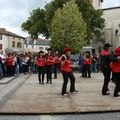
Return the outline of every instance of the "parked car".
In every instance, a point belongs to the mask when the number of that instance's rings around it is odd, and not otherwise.
[[[73,71],[79,71],[79,63],[78,65],[79,61],[79,60],[75,58],[72,58],[71,61],[72,61],[72,65]]]

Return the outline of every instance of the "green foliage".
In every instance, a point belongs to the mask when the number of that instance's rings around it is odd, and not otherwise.
[[[90,0],[83,0],[85,1],[81,0],[76,0],[76,2],[78,5],[80,11],[82,11],[82,14],[85,21],[87,25],[87,34],[88,34],[87,38],[88,42],[87,40],[88,44],[91,38],[92,40],[93,35],[98,36],[96,37],[100,37],[102,33],[102,31],[105,25],[105,20],[102,18],[103,12],[102,10],[96,10],[88,1]]]
[[[71,0],[52,0],[50,3],[45,6],[45,9],[42,9],[38,8],[32,11],[29,18],[22,24],[22,29],[29,32],[28,33],[34,38],[38,37],[38,35],[42,34],[47,38],[51,36],[51,31],[52,21],[56,11],[59,9],[63,8],[63,6]],[[103,13],[103,11],[101,10],[97,10],[93,8],[89,1],[90,0],[75,0],[76,3],[79,9],[80,14],[82,13],[83,18],[87,25],[87,40],[88,44],[91,38],[92,40],[93,35],[94,35],[100,38],[100,37],[102,33],[103,27],[104,29],[104,24],[105,20],[101,17]],[[102,1],[104,0],[100,0]]]
[[[38,34],[42,34],[46,36],[47,36],[48,33],[47,30],[45,16],[45,10],[38,8],[35,10],[33,10],[31,14],[30,15],[30,16],[27,21],[23,23],[21,27],[22,27],[23,30],[28,31],[28,32],[31,36],[32,38],[36,38],[40,35]]]
[[[82,46],[86,43],[86,34],[87,36],[86,29],[86,24],[83,19],[82,16],[82,14],[79,10],[76,3],[75,4],[75,0],[72,0],[66,4],[62,9],[60,8],[56,11],[54,16],[53,18],[51,30],[51,39],[52,37],[51,43],[51,47],[60,51],[63,50],[64,47],[71,47],[73,52],[75,53],[79,51]]]
[[[92,5],[89,2],[89,0],[75,0],[77,5],[78,5],[79,11],[82,12],[83,19],[84,19],[87,25],[87,41],[89,44],[89,40],[92,39],[93,35],[100,37],[102,33],[101,31],[102,31],[104,27],[104,23],[105,21],[101,16],[103,15],[103,11],[102,10],[98,10],[94,9]],[[46,16],[47,24],[49,29],[49,33],[51,30],[51,26],[52,20],[56,10],[60,8],[64,8],[62,7],[69,1],[71,0],[55,0],[46,5]]]

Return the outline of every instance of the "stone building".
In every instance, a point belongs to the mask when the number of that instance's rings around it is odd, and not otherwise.
[[[90,2],[94,7],[96,9],[101,9],[103,10],[103,17],[105,20],[105,22],[104,35],[102,40],[104,41],[95,42],[94,39],[92,42],[91,40],[91,45],[94,46],[98,46],[96,47],[103,46],[104,43],[109,43],[113,45],[113,51],[116,47],[120,46],[120,6],[116,7],[102,9],[102,3],[104,0],[90,0]]]
[[[89,0],[91,4],[92,4],[95,9],[101,9],[103,0]]]
[[[4,53],[7,52],[17,52],[24,51],[24,42],[25,38],[21,36],[6,30],[5,28],[0,28],[0,51],[1,49]]]
[[[119,46],[120,46],[120,7],[112,7],[114,8],[109,8],[103,9],[104,12],[103,17],[105,20],[105,30],[104,28],[105,34],[105,41],[111,43],[113,45],[113,49],[114,49]]]
[[[39,52],[41,50],[45,52],[47,52],[47,49],[50,48],[50,40],[44,39],[39,38],[34,40],[32,38],[28,37],[25,39],[24,48],[25,52]]]

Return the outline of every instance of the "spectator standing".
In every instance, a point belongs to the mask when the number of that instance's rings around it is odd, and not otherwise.
[[[54,79],[58,78],[57,77],[57,74],[58,70],[60,67],[60,63],[59,56],[60,58],[59,53],[58,51],[55,52],[54,61]]]
[[[92,58],[92,72],[95,73],[97,72],[97,59],[98,61],[97,56],[95,53]]]
[[[13,70],[13,68],[14,64],[13,66],[14,59],[11,53],[9,53],[7,59],[6,57],[6,62],[7,74],[8,77],[12,77],[14,75]]]
[[[84,76],[83,69],[84,57],[83,53],[80,52],[79,61],[79,72],[83,74],[81,75]]]
[[[5,60],[6,58],[4,54],[3,55],[3,51],[0,51],[0,57],[2,61],[1,62],[1,66],[3,77],[7,76],[6,75],[6,71]]]

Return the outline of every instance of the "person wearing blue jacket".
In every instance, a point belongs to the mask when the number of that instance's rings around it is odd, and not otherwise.
[[[82,77],[83,75],[83,67],[84,57],[83,53],[80,52],[79,61],[79,72],[82,73]]]

